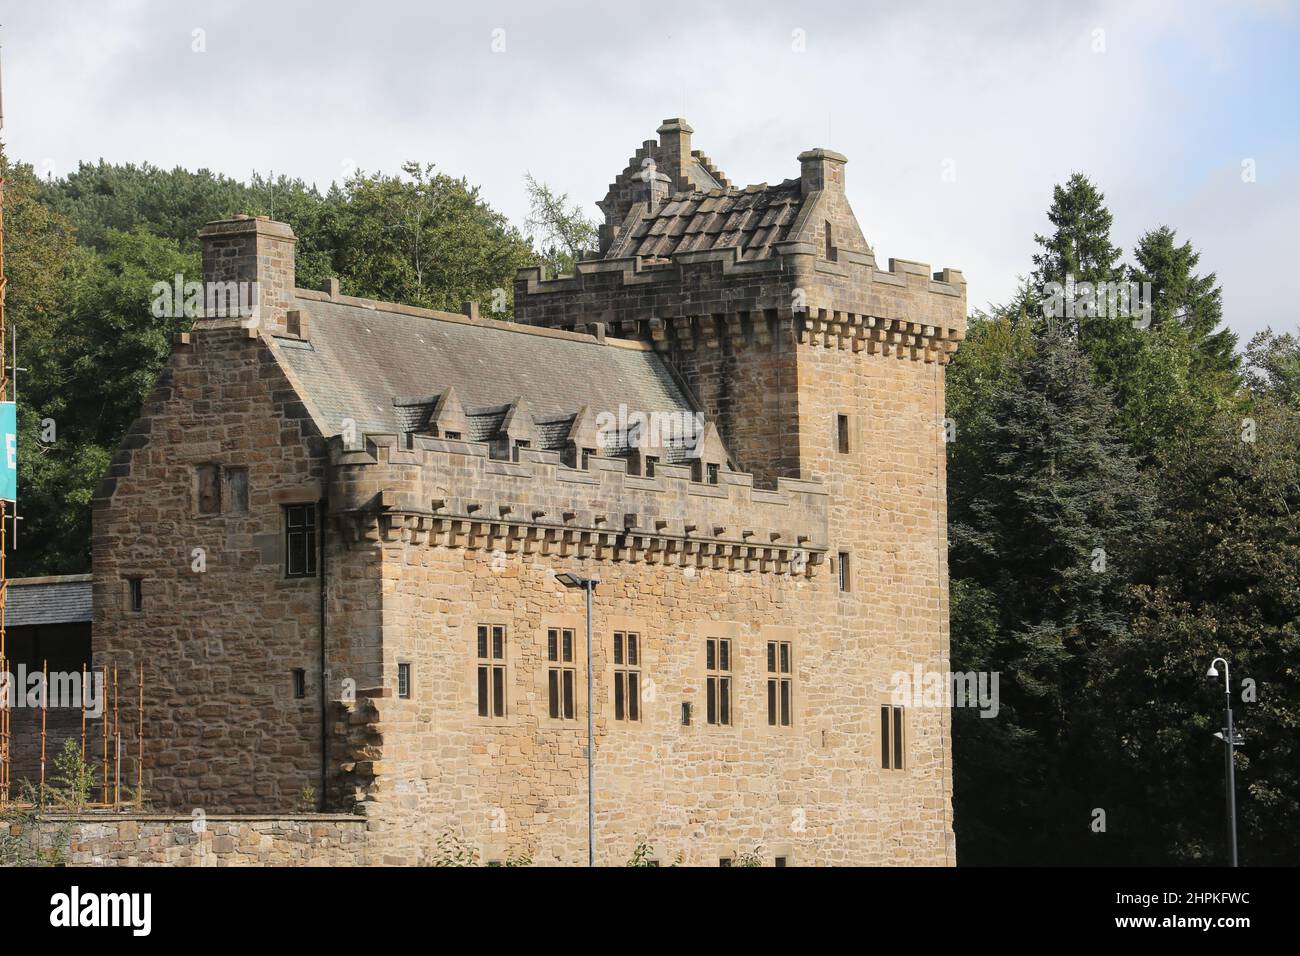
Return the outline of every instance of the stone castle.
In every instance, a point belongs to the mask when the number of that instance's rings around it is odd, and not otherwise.
[[[895,259],[881,270],[845,197],[845,157],[822,148],[800,154],[798,179],[737,189],[691,142],[691,126],[672,118],[636,151],[601,203],[600,249],[580,257],[571,276],[524,269],[513,285],[514,321],[433,311],[295,286],[294,233],[285,223],[243,216],[201,231],[205,283],[256,282],[256,315],[203,318],[179,340],[94,500],[94,659],[147,673],[145,795],[152,806],[185,813],[270,813],[310,806],[365,816],[367,862],[421,863],[449,828],[491,863],[526,856],[540,865],[587,863],[587,713],[595,716],[595,861],[621,865],[643,839],[659,861],[717,866],[757,852],[768,865],[953,864],[950,712],[894,705],[890,694],[896,671],[949,670],[943,371],[964,334],[966,306],[962,273]],[[593,651],[587,660],[585,596],[556,575],[598,578],[592,605]]]

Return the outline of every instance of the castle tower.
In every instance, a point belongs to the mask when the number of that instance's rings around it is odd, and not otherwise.
[[[871,728],[874,773],[888,798],[880,805],[886,818],[914,821],[915,802],[924,804],[930,863],[952,860],[950,715],[945,708],[894,707],[895,675],[949,671],[944,408],[944,372],[966,329],[965,281],[960,272],[893,258],[881,271],[846,198],[844,155],[819,147],[799,154],[799,177],[773,185],[679,189],[655,207],[633,201],[606,229],[612,236],[601,259],[577,263],[575,274],[545,281],[537,271],[523,272],[516,284],[516,316],[522,321],[561,329],[601,320],[616,334],[648,341],[668,358],[717,427],[736,469],[754,474],[756,486],[792,478],[822,482],[828,493],[829,575],[821,576],[816,599],[815,624],[834,658],[820,665],[838,669],[854,689],[830,701],[818,718],[826,728]],[[684,121],[668,120],[648,154],[672,155]]]

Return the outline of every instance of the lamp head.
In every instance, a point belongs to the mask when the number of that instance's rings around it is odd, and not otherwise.
[[[1206,676],[1211,679],[1216,679],[1219,675],[1217,667],[1213,664],[1212,664],[1209,669]]]

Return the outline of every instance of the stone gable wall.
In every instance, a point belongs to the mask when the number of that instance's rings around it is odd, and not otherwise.
[[[201,327],[178,342],[170,362],[97,495],[93,508],[94,665],[118,668],[123,691],[119,718],[127,746],[122,778],[135,787],[136,678],[142,668],[145,680],[145,800],[150,806],[209,811],[299,809],[304,788],[320,786],[319,661],[319,584],[317,578],[287,579],[284,573],[283,504],[317,502],[323,486],[323,444],[265,342],[249,329]],[[197,514],[195,467],[206,464],[248,469],[248,513],[233,514],[225,497],[220,515]],[[127,580],[142,578],[144,609],[137,615],[130,610]],[[307,697],[293,698],[292,669],[306,670]],[[202,548],[206,571],[194,571],[195,548]]]

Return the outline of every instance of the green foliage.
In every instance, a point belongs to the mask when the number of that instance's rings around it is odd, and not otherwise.
[[[1199,253],[1164,226],[1143,235],[1127,268],[1109,238],[1111,218],[1096,187],[1077,174],[1054,194],[1051,234],[1040,237],[1034,282],[1125,279],[1152,283],[1152,316],[1148,329],[1120,316],[1074,322],[1046,319],[1033,282],[1008,305],[977,316],[948,376],[948,414],[958,422],[957,441],[949,453],[952,660],[955,669],[1000,672],[1000,715],[993,720],[964,709],[953,713],[955,814],[959,860],[969,863],[1173,863],[1224,860],[1223,748],[1211,735],[1222,723],[1219,688],[1203,678],[1210,660],[1222,653],[1232,662],[1234,681],[1254,679],[1258,700],[1237,702],[1237,723],[1251,729],[1237,757],[1243,861],[1278,862],[1296,858],[1300,760],[1293,742],[1300,714],[1294,666],[1300,610],[1297,470],[1300,466],[1300,346],[1294,336],[1262,333],[1247,347],[1244,379],[1232,333],[1222,328],[1221,296],[1214,274],[1198,274]],[[1096,808],[1108,814],[1104,834],[1089,829]],[[1105,571],[1097,570],[1093,548],[1105,549]]]
[[[1253,393],[1276,404],[1300,409],[1300,338],[1292,334],[1274,334],[1271,329],[1266,329],[1253,337],[1246,350],[1247,364],[1247,376]]]
[[[1300,724],[1300,676],[1293,665],[1300,653],[1300,410],[1261,400],[1253,411],[1254,441],[1244,440],[1240,419],[1226,417],[1194,454],[1168,467],[1161,488],[1167,499],[1170,528],[1149,555],[1152,573],[1132,588],[1132,636],[1105,649],[1106,679],[1098,690],[1115,704],[1118,779],[1128,783],[1125,795],[1135,834],[1135,861],[1223,861],[1223,803],[1223,746],[1212,734],[1222,727],[1222,682],[1204,679],[1209,660],[1222,654],[1230,660],[1236,725],[1246,738],[1237,755],[1242,859],[1257,864],[1293,862],[1300,844],[1300,753],[1295,730]],[[1243,700],[1241,681],[1253,682],[1255,700]]]
[[[469,867],[479,865],[479,856],[477,850],[468,844],[459,832],[451,828],[445,828],[435,840],[435,848],[430,858],[422,864],[438,867]]]
[[[481,865],[478,851],[466,841],[460,831],[447,826],[435,840],[435,849],[421,864],[437,867],[473,867]],[[532,866],[531,854],[523,853],[516,856],[510,856],[500,863],[489,863],[488,866],[499,866],[511,868]]]
[[[511,314],[514,271],[533,262],[531,249],[520,234],[480,199],[478,189],[465,181],[434,172],[434,166],[407,163],[402,167],[406,177],[358,174],[346,184],[346,201],[334,216],[334,262],[347,293],[445,310],[459,310],[465,300],[481,301],[485,310],[503,319]]]
[[[1079,282],[1099,282],[1115,280],[1120,274],[1119,264],[1121,249],[1110,242],[1110,233],[1113,217],[1104,204],[1104,196],[1086,176],[1077,172],[1072,174],[1066,184],[1054,186],[1053,201],[1047,215],[1053,229],[1050,234],[1034,236],[1041,251],[1033,255],[1034,269],[1031,286],[1034,293],[1039,293],[1047,282],[1065,283],[1068,276]]]
[[[1088,772],[1087,740],[1093,721],[1089,693],[1091,656],[1099,645],[1125,630],[1124,618],[1116,596],[1123,586],[1123,571],[1135,567],[1154,518],[1154,501],[1121,437],[1108,393],[1095,383],[1086,357],[1073,339],[1057,328],[1039,335],[1034,349],[1012,363],[1010,380],[992,397],[988,430],[971,438],[970,469],[953,475],[950,535],[956,609],[953,619],[954,656],[961,669],[996,670],[1010,678],[1001,684],[1001,716],[991,721],[965,715],[955,734],[955,765],[973,768],[990,762],[983,745],[1004,758],[1031,746],[1047,758],[1020,770],[1009,810],[1027,819],[1038,817],[1043,838],[1058,844],[1064,836],[1045,828],[1067,813],[1074,785]],[[1025,840],[1017,848],[1026,854],[1046,849]]]
[[[0,812],[0,866],[62,866],[78,823],[77,816],[86,809],[93,787],[94,771],[85,761],[77,741],[68,738],[54,760],[53,780],[42,790],[38,790],[26,780],[22,799]],[[57,822],[49,819],[51,812],[59,815]]]
[[[570,204],[568,194],[557,194],[546,184],[538,181],[530,174],[526,174],[525,180],[530,202],[530,214],[526,224],[527,228],[540,231],[543,244],[540,254],[548,275],[571,274],[581,252],[596,245],[598,227],[585,215],[578,203]]]
[[[762,854],[762,847],[760,846],[750,851],[743,851],[739,853],[734,862],[734,867],[752,868],[764,866],[764,858]]]

